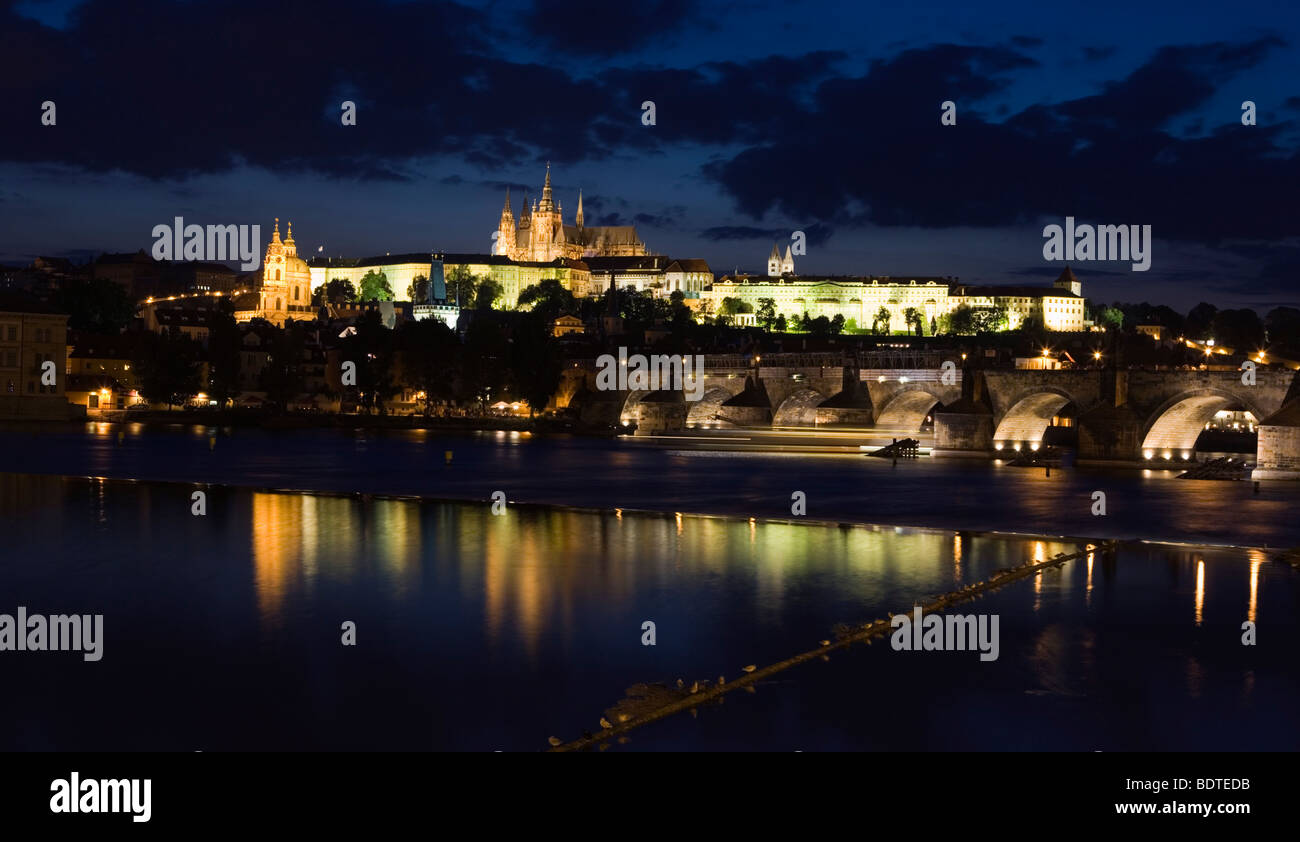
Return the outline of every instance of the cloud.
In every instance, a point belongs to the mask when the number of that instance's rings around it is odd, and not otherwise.
[[[688,25],[693,15],[694,4],[685,0],[639,0],[635,2],[609,2],[605,0],[536,0],[523,18],[523,31],[553,48],[564,52],[600,56],[609,56],[643,47]]]

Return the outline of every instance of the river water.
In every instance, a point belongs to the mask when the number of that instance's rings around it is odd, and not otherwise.
[[[1122,535],[1253,546],[1225,547],[1127,542],[1112,557],[1096,553],[953,609],[999,617],[999,657],[985,662],[977,652],[899,652],[880,642],[795,668],[717,705],[645,726],[610,750],[1055,749],[1299,749],[1300,574],[1262,545],[1295,543],[1292,490],[1170,480],[1168,476],[1054,471],[1052,477],[995,466],[794,454],[716,453],[635,446],[624,442],[489,434],[448,438],[429,433],[219,432],[211,450],[206,430],[88,427],[6,431],[0,477],[0,613],[103,614],[103,659],[86,663],[76,652],[0,652],[0,749],[224,750],[229,749],[539,750],[550,735],[575,739],[637,682],[713,679],[815,648],[837,623],[863,622],[1024,561],[1079,550],[1082,540],[988,533],[995,528],[1052,535]],[[1108,515],[1090,515],[1092,487],[1108,489]],[[808,519],[790,516],[791,491],[808,494]],[[493,515],[487,500],[498,487],[512,500],[504,515]],[[385,493],[474,498],[481,502],[397,499]],[[1257,624],[1258,645],[1242,646],[1244,622]],[[206,515],[192,515],[192,492],[206,492]],[[356,623],[356,646],[341,644],[343,622]],[[645,622],[655,623],[655,646],[642,645]],[[272,492],[233,484],[310,490]]]

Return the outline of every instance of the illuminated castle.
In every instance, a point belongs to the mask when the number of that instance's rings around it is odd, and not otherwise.
[[[574,226],[563,223],[561,204],[553,199],[549,168],[548,164],[541,200],[534,202],[530,212],[526,196],[517,221],[512,210],[508,188],[492,253],[505,256],[514,261],[547,262],[560,258],[579,259],[586,257],[643,256],[648,254],[646,245],[639,239],[634,226],[585,226],[581,193],[579,193]]]

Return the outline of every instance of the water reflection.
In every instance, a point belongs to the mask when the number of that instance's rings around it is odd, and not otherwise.
[[[229,747],[410,747],[410,734],[429,734],[430,704],[438,708],[436,748],[535,748],[538,735],[591,728],[592,715],[634,682],[734,673],[740,664],[779,661],[826,637],[834,624],[869,620],[931,595],[987,578],[998,569],[1083,548],[1074,541],[935,530],[663,513],[603,512],[513,505],[496,517],[488,504],[429,503],[406,499],[208,489],[208,517],[186,517],[192,486],[0,474],[0,525],[11,544],[0,566],[0,591],[31,604],[108,612],[115,655],[97,688],[163,695],[186,714],[168,726],[188,736],[199,722],[230,722]],[[836,657],[821,673],[795,672],[763,692],[809,695],[772,704],[731,703],[704,728],[670,731],[691,744],[745,726],[722,745],[767,748],[774,724],[757,716],[818,719],[824,711],[857,735],[835,729],[836,738],[864,747],[901,731],[888,716],[919,716],[934,697],[946,711],[912,725],[936,747],[987,747],[988,736],[1029,728],[1054,746],[1081,721],[1134,721],[1133,740],[1150,740],[1144,705],[1133,706],[1131,687],[1149,685],[1172,723],[1243,705],[1295,708],[1294,675],[1239,643],[1241,618],[1293,616],[1296,575],[1266,552],[1133,544],[1112,553],[1095,552],[999,590],[962,609],[1002,616],[1002,656],[994,665],[963,657],[895,659],[888,647],[871,647],[871,663]],[[56,741],[70,695],[38,690],[29,698],[0,700],[0,716],[43,722]],[[909,714],[871,709],[874,687],[928,684]],[[369,651],[365,659],[323,644],[344,619],[356,619]],[[157,724],[126,708],[114,711],[144,747],[177,747],[147,738]],[[4,678],[43,688],[22,661],[8,660]],[[88,682],[83,669],[46,684],[66,690]],[[644,620],[658,624],[658,646],[639,644]],[[1273,629],[1283,648],[1296,643],[1294,622]],[[270,700],[245,714],[235,702],[252,694]],[[953,709],[964,710],[959,732],[940,731]],[[1088,711],[1034,708],[1077,699]],[[46,659],[40,672],[64,668]]]

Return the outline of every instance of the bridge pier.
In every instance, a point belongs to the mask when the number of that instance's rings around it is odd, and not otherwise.
[[[934,438],[931,454],[936,457],[958,457],[989,458],[993,453],[993,418],[990,412],[974,407],[964,410],[961,406],[934,413]]]
[[[1277,412],[1259,422],[1256,467],[1252,473],[1252,480],[1300,480],[1300,399],[1296,399],[1284,406]]]
[[[1141,462],[1142,422],[1136,412],[1128,406],[1116,406],[1104,404],[1081,413],[1078,417],[1078,463],[1109,461]]]

